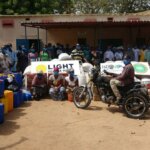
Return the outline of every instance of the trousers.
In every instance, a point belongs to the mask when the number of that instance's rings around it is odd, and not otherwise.
[[[117,87],[118,86],[122,85],[121,84],[121,81],[120,81],[116,79],[111,79],[110,81],[110,85],[113,92],[117,99],[117,100],[121,98],[121,96],[119,91]]]

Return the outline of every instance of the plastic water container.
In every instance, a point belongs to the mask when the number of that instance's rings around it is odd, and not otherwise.
[[[72,92],[68,92],[68,101],[73,102],[73,93]]]
[[[4,87],[5,89],[4,84],[4,80],[0,80],[0,97],[3,97],[4,91]]]
[[[23,101],[28,101],[32,99],[32,94],[28,91],[24,90],[22,91]]]
[[[4,104],[0,103],[0,123],[3,123],[4,121]]]
[[[7,79],[7,75],[0,75],[0,80],[4,80]]]
[[[19,91],[18,92],[20,103],[21,104],[23,104],[24,103],[23,94],[21,90]]]
[[[19,87],[20,88],[21,88],[23,84],[22,75],[19,73],[14,73],[15,78],[17,83],[18,83]]]
[[[0,99],[0,104],[1,102],[4,106],[4,113],[7,114],[8,112],[8,99],[7,99],[4,97]]]
[[[6,98],[8,102],[8,112],[12,111],[13,109],[13,103],[14,99],[13,101],[14,96],[13,98],[13,92],[8,90],[5,90],[4,93],[5,100]]]
[[[13,102],[14,106],[13,104],[14,108],[18,107],[23,103],[23,99],[22,92],[20,91],[16,92],[14,92],[14,104]]]

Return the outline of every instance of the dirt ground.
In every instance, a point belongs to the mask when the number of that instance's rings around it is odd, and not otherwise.
[[[73,103],[66,101],[62,102],[58,101],[54,101],[47,99],[40,101],[31,101],[24,104],[20,107],[11,112],[5,116],[5,123],[0,126],[0,150],[148,150],[150,146],[150,113],[142,120],[136,120],[127,118],[118,107],[113,106],[109,108],[104,103],[98,102],[93,101],[90,107],[85,110],[77,109]]]

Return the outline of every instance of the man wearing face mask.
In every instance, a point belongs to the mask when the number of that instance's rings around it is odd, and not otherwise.
[[[65,94],[64,82],[64,78],[63,76],[59,74],[59,68],[57,67],[55,67],[53,71],[53,72],[52,76],[51,74],[49,78],[50,88],[49,93],[51,98],[54,100],[64,100]]]
[[[47,86],[46,77],[44,75],[42,70],[40,70],[39,72],[38,70],[37,76],[36,74],[32,81],[32,92],[33,98],[36,98],[34,99],[39,100],[45,96],[47,91]]]
[[[68,75],[65,79],[66,82],[67,92],[72,92],[75,88],[76,87],[78,86],[78,78],[74,75],[74,71],[73,68],[71,68],[68,73]]]
[[[117,87],[118,86],[126,86],[133,83],[134,81],[134,69],[131,63],[131,59],[129,55],[125,55],[124,58],[123,63],[124,61],[125,67],[123,69],[122,73],[116,77],[110,80],[110,84],[111,88],[114,93],[114,94],[116,97],[116,102],[114,103],[118,104],[118,103],[121,98],[120,92],[119,91]]]

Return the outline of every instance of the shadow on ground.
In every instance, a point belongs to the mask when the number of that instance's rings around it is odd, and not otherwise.
[[[103,108],[98,106],[89,106],[89,107],[85,109],[87,110],[95,111],[99,111],[103,110]]]
[[[127,117],[125,113],[122,108],[116,107],[109,107],[106,109],[110,112],[114,114],[117,113],[122,113],[122,116]],[[142,120],[149,120],[150,118],[150,111],[149,111],[147,112],[146,112],[144,116],[141,118],[139,119]]]
[[[26,107],[32,106],[31,105],[31,103],[29,102],[22,104],[20,107],[16,108],[11,112],[9,112],[6,116],[5,114],[5,119],[4,123],[0,125],[0,135],[6,135],[6,136],[14,133],[16,130],[20,128],[20,125],[17,124],[15,120],[16,120],[21,117],[27,114],[23,111],[27,108]]]
[[[16,146],[17,145],[22,143],[26,141],[27,140],[29,140],[25,137],[21,137],[20,140],[19,140],[16,142],[12,144],[2,147],[0,147],[0,150],[7,150]]]
[[[115,107],[111,106],[113,107],[109,107],[106,109],[110,112],[114,114],[117,113],[123,113],[123,110],[122,109],[118,107]]]

